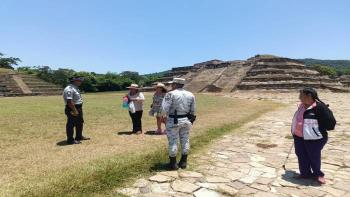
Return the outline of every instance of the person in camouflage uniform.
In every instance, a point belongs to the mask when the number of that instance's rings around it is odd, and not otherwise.
[[[162,104],[162,111],[163,115],[167,115],[168,119],[166,128],[168,141],[169,155],[170,162],[168,167],[172,170],[177,170],[179,167],[183,169],[187,168],[187,158],[188,152],[190,148],[189,133],[193,123],[191,120],[195,113],[195,96],[191,92],[184,90],[185,79],[179,78],[174,78],[172,82],[171,81],[173,91],[169,92],[166,94]],[[178,150],[178,141],[180,140],[182,151],[182,156],[179,164],[177,164],[176,157]]]

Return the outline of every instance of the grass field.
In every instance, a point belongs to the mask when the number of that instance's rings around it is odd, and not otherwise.
[[[84,95],[85,136],[91,137],[92,141],[85,141],[82,145],[64,146],[65,134],[65,116],[63,112],[63,102],[61,96],[38,97],[0,98],[0,147],[1,151],[0,160],[0,195],[18,196],[22,195],[31,196],[84,196],[110,193],[114,188],[120,186],[131,178],[140,175],[151,173],[150,169],[155,164],[166,160],[166,137],[150,135],[126,135],[131,127],[130,120],[127,111],[121,108],[121,101],[122,93],[100,93]],[[198,120],[194,126],[192,134],[194,150],[198,150],[220,135],[234,129],[242,124],[255,118],[265,112],[277,108],[276,104],[265,101],[251,101],[197,94]],[[155,122],[153,118],[148,116],[151,95],[146,93],[147,100],[143,119],[144,131],[150,131],[155,129]]]

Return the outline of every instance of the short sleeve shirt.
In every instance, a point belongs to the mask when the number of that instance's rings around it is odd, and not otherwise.
[[[162,113],[165,114],[170,115],[174,115],[176,109],[177,115],[185,115],[189,113],[194,114],[195,114],[195,97],[192,93],[187,91],[183,89],[177,89],[168,93],[167,93],[164,99],[161,107],[162,109]]]
[[[79,105],[83,104],[83,100],[79,89],[78,87],[71,84],[64,89],[63,96],[65,104],[67,105],[67,101],[70,100],[72,100],[74,104]]]
[[[154,94],[153,98],[152,109],[152,110],[156,112],[160,112],[161,108],[161,105],[163,101],[165,95],[163,94],[157,95],[159,94]]]
[[[136,93],[137,94],[131,96],[130,93],[128,95],[130,99],[137,99],[141,101],[135,102],[134,101],[135,110],[138,111],[143,111],[143,103],[145,102],[143,102],[145,99],[145,95],[144,97],[143,93],[140,92]]]

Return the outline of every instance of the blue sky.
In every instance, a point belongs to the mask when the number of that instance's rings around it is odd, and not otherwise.
[[[350,1],[346,0],[292,0],[181,0],[175,1],[157,0],[11,0],[0,0],[0,52],[23,59],[21,66],[49,65],[53,68],[67,68],[104,73],[108,71],[117,72],[128,70],[138,71],[142,73],[148,73],[165,70],[175,66],[185,66],[212,59],[232,60],[241,59],[246,59],[256,54],[272,54],[294,58],[350,59]]]

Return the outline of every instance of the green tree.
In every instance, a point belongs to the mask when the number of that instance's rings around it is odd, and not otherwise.
[[[312,68],[313,68],[319,72],[323,75],[327,75],[331,77],[335,77],[337,74],[337,72],[335,68],[329,66],[317,64],[313,65],[312,64]]]
[[[83,91],[90,92],[95,92],[99,90],[96,87],[96,82],[97,84],[96,77],[94,74],[87,72],[77,72],[73,75],[79,76],[83,78],[84,78],[84,80],[81,86],[81,88]]]
[[[49,66],[38,66],[36,67],[20,67],[16,69],[20,72],[23,72],[29,74],[34,74],[45,81],[59,85],[63,87],[69,83],[69,78],[75,76],[80,76],[84,78],[84,81],[81,87],[81,90],[86,92],[107,91],[117,91],[124,90],[132,83],[136,83],[142,86],[148,86],[152,84],[152,82],[157,81],[165,73],[157,73],[145,75],[139,75],[139,73],[130,71],[126,71],[119,74],[117,73],[109,72],[105,74],[97,74],[93,72],[77,72],[71,69],[64,69],[60,68],[56,70],[51,69]]]
[[[18,58],[12,57],[3,57],[6,56],[2,53],[0,53],[0,68],[13,69],[13,65],[17,65],[19,64],[17,63],[22,61]]]
[[[129,71],[125,71],[120,74],[120,75],[125,78],[127,78],[131,80],[135,83],[137,83],[142,79],[142,75],[141,77],[138,72]]]

